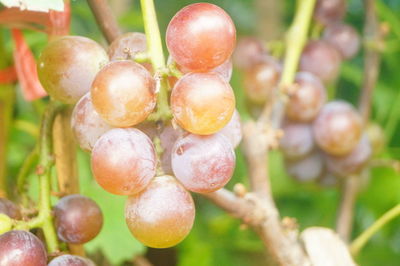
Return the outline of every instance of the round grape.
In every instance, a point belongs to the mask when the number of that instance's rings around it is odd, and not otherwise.
[[[275,60],[270,57],[264,57],[263,61],[253,65],[245,70],[244,75],[244,88],[247,96],[252,102],[256,103],[261,104],[268,100],[272,97],[273,93],[277,86],[280,76],[280,66]]]
[[[96,143],[92,151],[91,163],[93,175],[100,186],[104,188],[108,192],[119,195],[129,195],[137,193],[144,189],[155,175],[156,171],[156,158],[155,149],[150,139],[143,133],[139,130],[134,128],[124,129],[115,128],[105,133]]]
[[[240,117],[239,113],[236,109],[233,114],[231,119],[227,125],[218,132],[219,133],[225,136],[231,143],[233,148],[235,148],[238,146],[242,139],[242,131]]]
[[[88,152],[92,150],[95,143],[103,134],[112,128],[110,125],[109,125],[102,119],[94,108],[91,100],[90,93],[88,93],[81,98],[74,108],[71,119],[71,126],[75,136],[78,142],[80,147],[84,150]]]
[[[329,82],[337,78],[339,72],[341,61],[341,57],[339,53],[336,48],[329,43],[323,40],[315,40],[309,42],[305,47],[301,56],[300,63],[300,71],[310,72],[318,76],[321,80],[325,82]]]
[[[321,81],[317,77],[310,73],[306,72],[299,72],[296,76],[295,82],[296,84],[296,88],[295,92],[291,94],[288,103],[287,102],[286,114],[291,120],[301,122],[309,122],[313,120],[317,115],[320,109],[325,102],[327,97],[325,88]]]
[[[172,90],[171,99],[171,108],[177,123],[184,129],[192,133],[203,135],[207,135],[212,134],[222,129],[230,120],[233,114],[235,107],[235,99],[233,91],[229,84],[223,80],[221,76],[215,73],[210,72],[208,73],[191,73],[187,74],[180,79]]]
[[[110,45],[108,49],[108,53],[110,60],[114,61],[115,60],[119,60],[132,59],[131,55],[135,56],[134,55],[139,52],[147,52],[147,43],[145,34],[138,32],[129,32],[124,34],[123,34],[114,40]]]
[[[111,62],[98,73],[92,85],[91,92],[92,102],[94,107],[101,117],[109,124],[118,127],[127,127],[135,125],[145,120],[153,110],[156,104],[155,81],[144,67],[134,62],[126,60]]]
[[[29,232],[25,231],[10,231],[1,235],[0,236],[0,265],[5,266],[47,266],[47,257],[46,252],[44,246],[40,240],[36,236]]]
[[[280,141],[280,146],[283,153],[286,158],[292,159],[296,159],[301,158],[305,156],[311,152],[315,148],[314,137],[312,131],[311,125],[307,124],[299,123],[288,123],[283,126],[283,130],[284,134]]]
[[[203,72],[214,68],[225,62],[231,55],[235,46],[236,36],[236,30],[233,22],[229,15],[222,9],[215,5],[207,3],[196,3],[185,7],[178,12],[171,20],[168,26],[166,34],[166,41],[168,49],[172,57],[179,65],[196,72]]]
[[[361,136],[362,126],[362,121],[360,116],[354,108],[349,104],[343,101],[333,101],[323,106],[319,114],[313,124],[313,130],[317,144],[327,153],[338,156],[347,154],[353,150],[353,149],[358,143]]]
[[[255,64],[261,62],[266,54],[266,50],[261,41],[253,37],[244,37],[239,39],[238,43],[233,55],[234,64],[239,68],[244,70],[250,68]]]
[[[155,178],[145,190],[138,194],[129,197],[125,209],[125,214],[127,225],[134,236],[145,245],[154,248],[165,248],[173,246],[179,243],[187,236],[191,229],[194,221],[195,213],[195,209],[193,200],[189,192],[184,189],[172,176],[160,176]]]
[[[340,53],[344,59],[349,59],[355,56],[359,50],[360,46],[360,38],[356,30],[351,26],[346,24],[340,23],[330,24],[324,31],[323,39],[333,45]]]
[[[372,153],[371,145],[365,133],[361,138],[358,144],[352,150],[349,154],[342,156],[337,156],[327,155],[326,160],[327,166],[329,170],[339,176],[345,177],[350,175],[359,173],[363,168],[366,164],[370,158]]]
[[[299,160],[292,161],[286,160],[285,163],[288,174],[300,182],[304,182],[315,181],[320,177],[323,172],[324,168],[324,161],[321,154],[317,152],[315,152]]]
[[[18,220],[22,218],[20,210],[20,208],[10,200],[4,198],[0,198],[0,215],[1,213],[6,215],[13,219],[18,219]]]
[[[347,8],[346,4],[346,0],[317,0],[314,12],[314,18],[319,22],[324,25],[327,25],[332,23],[333,22],[340,21],[344,16]]]
[[[76,36],[64,36],[50,42],[42,52],[38,60],[38,75],[43,88],[47,91],[49,95],[55,99],[65,103],[72,104],[76,102],[85,94],[89,91],[94,78],[99,70],[108,62],[108,56],[104,49],[98,44],[92,40],[84,37]]]
[[[208,136],[202,136],[190,134],[176,141],[172,151],[172,168],[176,177],[183,185],[187,189],[194,192],[203,193],[207,193],[215,191],[223,187],[229,181],[233,174],[235,166],[235,154],[232,145],[226,137],[220,134],[216,134]]]
[[[50,266],[95,266],[95,264],[90,260],[86,258],[74,255],[65,254],[67,255],[62,255],[55,258],[47,265]]]
[[[82,195],[75,194],[64,197],[60,199],[54,208],[55,223],[58,236],[64,242],[76,244],[82,244],[91,240],[99,234],[103,224],[103,216],[101,210],[97,204],[91,199]]]

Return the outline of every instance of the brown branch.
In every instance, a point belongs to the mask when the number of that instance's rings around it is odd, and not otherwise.
[[[95,17],[96,21],[108,43],[110,43],[120,35],[121,35],[121,31],[118,25],[117,21],[112,12],[109,5],[108,6],[107,0],[87,0],[88,3]]]
[[[365,40],[364,71],[362,89],[359,105],[359,110],[365,126],[367,123],[370,115],[372,95],[378,77],[380,62],[379,48],[382,42],[383,37],[380,30],[375,8],[375,0],[364,0],[365,14],[365,23],[364,30]],[[344,184],[344,190],[337,222],[337,230],[339,234],[345,241],[349,240],[352,230],[354,205],[359,189],[361,178],[358,176],[346,180]]]

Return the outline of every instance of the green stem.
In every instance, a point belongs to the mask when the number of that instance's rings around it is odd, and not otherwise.
[[[38,152],[36,148],[34,148],[28,155],[23,163],[17,176],[17,190],[20,195],[21,195],[25,194],[26,188],[26,179],[29,174],[33,168],[39,157]]]
[[[350,250],[353,256],[357,255],[359,252],[373,235],[378,231],[385,225],[398,216],[400,216],[400,204],[398,204],[387,212],[382,216],[373,224],[358,237],[352,242],[350,246]]]
[[[164,69],[166,68],[160,33],[153,0],[141,0],[141,5],[144,23],[144,27],[147,40],[148,48],[148,52],[151,60],[150,60],[155,71],[157,73],[158,70]],[[171,118],[171,113],[168,102],[168,92],[167,88],[168,84],[164,77],[160,77],[160,84],[157,100],[157,111],[151,115],[150,120],[167,120]]]

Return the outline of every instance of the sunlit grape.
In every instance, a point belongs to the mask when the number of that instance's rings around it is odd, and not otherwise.
[[[1,213],[6,215],[13,219],[19,219],[23,218],[21,216],[20,208],[10,200],[4,198],[0,198],[0,215]]]
[[[319,22],[325,25],[327,25],[333,22],[339,21],[344,17],[346,10],[346,0],[317,0],[314,13],[314,18]]]
[[[238,146],[242,139],[242,131],[240,117],[239,113],[236,109],[233,114],[231,119],[227,125],[218,132],[219,133],[225,136],[231,143],[233,148],[235,148]]]
[[[341,57],[339,53],[335,47],[329,43],[323,40],[315,40],[309,42],[305,47],[301,56],[300,63],[300,71],[310,72],[318,76],[321,80],[325,82],[329,82],[337,78],[339,72],[341,61]]]
[[[234,49],[236,38],[236,31],[232,20],[224,10],[215,5],[207,3],[196,3],[185,7],[178,12],[171,20],[168,26],[166,34],[166,41],[168,49],[174,60],[180,65],[192,71],[206,71],[214,68],[220,65],[230,57]]]
[[[54,207],[55,224],[58,236],[61,240],[68,243],[79,244],[85,243],[91,240],[99,234],[103,224],[103,215],[98,205],[91,199],[82,195],[75,194],[62,197]]]
[[[157,248],[165,248],[173,246],[179,243],[187,236],[191,229],[194,221],[195,213],[195,209],[193,200],[189,192],[184,189],[172,176],[160,176],[155,178],[145,190],[138,194],[129,197],[126,204],[125,213],[126,221],[129,228],[133,235],[146,246]]]
[[[91,163],[93,175],[100,186],[111,193],[121,195],[129,195],[137,193],[144,189],[155,175],[156,167],[156,158],[154,146],[150,139],[138,129],[131,128],[127,129],[121,129],[113,129],[105,133],[96,143],[92,151]]]
[[[297,181],[304,182],[314,181],[320,177],[323,172],[324,168],[324,163],[321,153],[315,152],[299,160],[291,161],[285,161],[286,169],[289,175],[296,179]]]
[[[183,185],[187,189],[194,192],[202,193],[206,193],[214,191],[224,186],[232,177],[235,166],[235,154],[232,145],[226,137],[220,134],[216,134],[208,136],[202,136],[190,134],[176,141],[172,151],[172,168],[176,177]]]
[[[355,146],[357,145],[361,136],[362,124],[361,117],[351,105],[343,101],[333,101],[323,106],[319,114],[313,124],[313,131],[318,145],[326,152],[333,155],[345,155],[352,151]]]
[[[94,108],[91,101],[90,92],[81,98],[74,108],[71,119],[71,125],[76,138],[78,142],[80,147],[84,150],[90,152],[98,138],[107,131],[113,128],[109,125],[102,119]]]
[[[320,109],[325,102],[327,97],[325,88],[321,81],[317,77],[310,73],[306,72],[299,72],[296,76],[295,82],[296,84],[295,91],[290,96],[288,103],[287,102],[286,115],[292,120],[302,122],[309,122],[314,119],[317,115]]]
[[[95,264],[90,260],[86,258],[74,255],[65,254],[67,255],[62,255],[55,258],[47,265],[50,266],[95,266]]]
[[[212,134],[223,128],[230,120],[233,114],[235,107],[235,98],[232,89],[228,83],[224,81],[222,77],[215,73],[210,72],[208,73],[191,73],[187,74],[180,79],[173,89],[171,96],[171,106],[176,122],[184,129],[195,134],[206,135]]]
[[[0,236],[0,266],[47,266],[47,257],[46,252],[44,246],[40,240],[36,236],[29,232],[25,231],[14,231],[10,231],[1,235]]]
[[[286,158],[292,159],[301,158],[310,153],[315,147],[314,138],[310,124],[296,123],[286,123],[282,129],[284,134],[280,141],[280,146],[283,153]]]
[[[265,47],[263,45],[261,41],[253,37],[244,37],[239,39],[238,43],[233,55],[234,63],[238,68],[245,69],[249,68],[255,64],[261,62],[264,57],[266,53]]]
[[[64,36],[50,42],[42,52],[38,60],[38,75],[41,83],[50,96],[57,100],[67,103],[75,103],[85,94],[89,91],[94,78],[99,70],[108,62],[108,56],[104,49],[98,44],[92,40],[84,37],[76,36]]]
[[[152,112],[156,104],[155,85],[155,81],[144,67],[134,62],[126,60],[111,62],[100,71],[95,78],[92,85],[91,92],[92,102],[94,107],[101,117],[109,124],[118,127],[128,127],[139,123],[146,119],[148,115]]]
[[[359,35],[355,29],[351,26],[346,24],[340,23],[334,23],[336,24],[331,24],[326,27],[323,37],[326,41],[330,43],[339,51],[343,58],[347,59],[351,58],[355,56],[359,50],[360,46],[360,39]]]

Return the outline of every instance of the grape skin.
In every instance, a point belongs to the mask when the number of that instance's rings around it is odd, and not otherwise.
[[[253,37],[244,37],[239,40],[233,55],[233,58],[235,66],[243,70],[245,70],[249,68],[255,64],[261,62],[265,55],[266,55],[266,51],[261,41]]]
[[[47,262],[47,255],[44,246],[40,240],[36,236],[29,232],[25,231],[20,231],[16,230],[14,231],[10,231],[0,235],[0,265],[5,266],[46,266]]]
[[[334,22],[340,21],[344,16],[347,8],[345,0],[317,0],[314,13],[314,17],[316,20],[324,25],[328,25]]]
[[[203,72],[214,68],[225,62],[231,55],[235,46],[236,36],[236,30],[233,22],[229,15],[222,9],[215,5],[207,3],[196,3],[185,7],[178,12],[171,20],[168,26],[166,34],[166,41],[169,52],[175,61],[181,66],[195,72]]]
[[[355,56],[359,50],[360,46],[360,38],[356,30],[351,26],[346,24],[340,23],[330,24],[324,31],[323,39],[332,44],[340,53],[344,59],[349,59]]]
[[[65,103],[72,104],[76,103],[81,97],[89,91],[94,78],[97,73],[108,61],[108,56],[104,49],[98,44],[92,40],[84,37],[76,36],[64,36],[50,42],[42,52],[38,60],[38,76],[43,87],[47,91],[49,95],[55,99]]]
[[[360,116],[354,108],[349,104],[343,101],[333,101],[323,106],[318,116],[313,123],[313,131],[317,143],[321,149],[330,154],[338,156],[348,154],[358,143],[361,136],[362,126],[362,121]]]
[[[79,102],[75,106],[71,118],[71,126],[74,133],[75,137],[78,142],[80,147],[85,151],[89,152],[92,150],[95,143],[103,134],[113,128],[105,122],[99,115],[93,106],[89,92],[79,100]]]
[[[95,264],[90,260],[86,258],[74,255],[65,254],[67,255],[62,255],[55,258],[47,265],[50,266],[95,266]]]
[[[171,124],[167,124],[163,129],[160,134],[159,137],[161,142],[161,146],[163,150],[163,152],[161,156],[161,163],[164,173],[169,174],[173,174],[173,172],[171,164],[171,155],[173,147],[178,138],[179,138],[185,133],[182,129],[178,127],[174,128],[175,127]]]
[[[194,192],[203,193],[207,193],[215,191],[223,187],[232,177],[235,166],[235,154],[232,145],[226,137],[218,133],[210,136],[202,136],[190,134],[178,140],[175,144],[172,151],[172,168],[176,177],[183,185],[187,189]]]
[[[183,76],[176,84],[172,91],[171,98],[171,108],[175,119],[179,126],[192,133],[203,135],[207,135],[212,134],[222,129],[230,120],[233,114],[235,107],[235,97],[232,89],[228,83],[224,81],[220,75],[212,72],[207,73],[190,73]]]
[[[22,218],[20,210],[18,206],[11,201],[7,199],[3,198],[0,198],[0,214],[4,214],[8,216],[13,219],[18,219],[18,220]]]
[[[55,223],[58,237],[64,242],[76,244],[82,244],[88,242],[98,235],[101,230],[103,223],[103,216],[100,208],[94,201],[89,198],[82,195],[74,194],[63,197],[60,199],[54,208]]]
[[[292,161],[286,160],[285,164],[288,174],[300,182],[304,182],[315,181],[320,177],[323,172],[324,168],[324,161],[321,154],[319,152],[315,152],[299,160]]]
[[[296,76],[295,80],[296,86],[295,92],[290,95],[286,110],[286,114],[291,120],[301,122],[309,122],[313,120],[317,115],[320,109],[325,102],[327,97],[325,88],[321,81],[317,77],[310,73],[306,72],[299,72]]]
[[[280,146],[283,153],[286,158],[293,159],[298,159],[303,157],[310,153],[315,147],[314,137],[311,126],[309,124],[288,122],[284,125],[282,129],[284,134],[280,141]]]
[[[134,55],[139,52],[147,52],[147,43],[145,34],[138,32],[129,32],[124,34],[123,34],[114,40],[110,45],[108,49],[108,54],[111,61],[117,60],[121,60],[130,59],[130,54]]]
[[[156,158],[155,149],[150,139],[143,133],[139,130],[134,128],[124,129],[116,128],[105,133],[96,143],[92,152],[91,163],[93,175],[100,186],[104,188],[108,192],[119,195],[129,195],[137,193],[144,189],[155,175],[156,171]]]
[[[184,189],[172,176],[160,176],[155,178],[145,190],[138,194],[129,197],[126,204],[125,212],[125,216],[128,227],[134,236],[145,245],[154,248],[165,248],[173,246],[182,241],[189,233],[193,225],[195,214],[195,209],[193,200],[189,192]]]
[[[241,122],[239,113],[235,108],[234,114],[233,114],[231,119],[227,125],[218,132],[219,133],[225,136],[231,143],[233,148],[235,148],[238,146],[242,139],[242,133]]]
[[[109,124],[116,127],[127,127],[135,125],[145,120],[153,110],[156,104],[155,81],[144,67],[134,62],[125,60],[111,62],[103,68],[97,75],[93,82],[91,90],[92,103],[95,109],[104,120]]]

